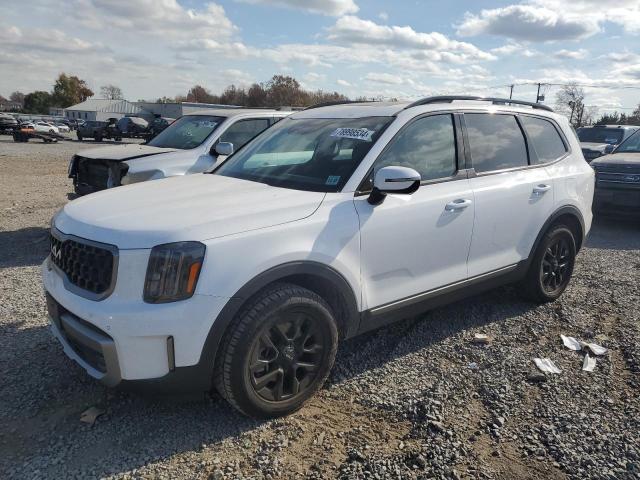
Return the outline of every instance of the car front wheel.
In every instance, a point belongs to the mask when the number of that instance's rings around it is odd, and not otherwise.
[[[553,301],[560,297],[569,284],[574,268],[576,253],[576,245],[573,232],[566,225],[555,225],[543,237],[538,247],[523,283],[524,292],[527,297],[535,302],[542,303]]]
[[[338,340],[336,323],[330,308],[322,298],[310,290],[294,285],[281,283],[276,284],[254,297],[230,325],[222,341],[215,367],[214,384],[221,395],[233,406],[246,415],[261,418],[277,417],[291,413],[300,408],[324,383],[334,362]]]

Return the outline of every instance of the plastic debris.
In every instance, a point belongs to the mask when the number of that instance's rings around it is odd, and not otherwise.
[[[595,358],[589,356],[589,353],[586,353],[584,359],[582,370],[584,371],[591,372],[593,371],[595,367],[597,362]]]
[[[93,406],[83,412],[80,417],[80,421],[88,424],[93,425],[99,416],[103,415],[106,411],[97,407]]]
[[[608,351],[608,349],[597,344],[580,341],[573,337],[569,337],[561,334],[560,335],[564,345],[571,350],[578,351],[586,349],[590,350],[593,353],[598,356],[603,355]]]
[[[476,362],[470,362],[467,366],[468,369],[476,370],[480,368]]]
[[[575,351],[580,351],[582,348],[582,344],[578,340],[573,337],[569,337],[564,335],[560,335],[564,345],[568,348]]]
[[[553,361],[547,358],[542,359],[538,358],[534,358],[534,362],[540,371],[547,373],[560,374],[561,370],[553,363]]]
[[[605,355],[603,354],[607,353],[608,349],[599,345],[592,343],[587,343],[583,342],[582,344],[583,348],[586,347],[594,354],[598,356]]]
[[[484,345],[488,345],[491,341],[490,337],[488,335],[484,334],[477,333],[476,335],[475,333],[473,340],[471,341],[475,344]]]

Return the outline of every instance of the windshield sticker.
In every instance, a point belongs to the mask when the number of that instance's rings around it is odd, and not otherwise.
[[[333,186],[338,185],[341,176],[328,176],[326,181],[325,184],[326,185]]]
[[[372,142],[372,135],[376,132],[363,128],[337,128],[331,135],[332,137],[345,138],[360,140],[368,142]]]

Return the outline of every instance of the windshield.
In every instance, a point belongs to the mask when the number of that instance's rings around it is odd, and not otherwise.
[[[363,118],[329,119],[284,119],[265,131],[224,163],[216,170],[215,174],[259,182],[275,186],[308,191],[338,192],[344,185],[380,135],[394,118],[388,117],[367,117]]]
[[[608,128],[593,127],[589,128],[579,128],[577,132],[580,142],[597,143],[605,143],[615,145],[622,141],[624,134],[624,130],[619,128]]]
[[[624,141],[613,153],[631,152],[636,153],[640,153],[640,130],[638,130]]]
[[[163,148],[190,149],[194,148],[202,144],[225,119],[226,117],[198,115],[190,115],[179,118],[147,143],[148,145]]]

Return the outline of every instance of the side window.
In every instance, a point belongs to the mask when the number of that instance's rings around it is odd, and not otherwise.
[[[374,163],[374,171],[385,166],[395,165],[410,167],[419,172],[423,180],[432,180],[452,176],[457,171],[455,133],[452,115],[435,115],[421,118],[410,124],[393,138],[389,146]]]
[[[269,126],[269,118],[260,118],[258,119],[253,119],[241,120],[230,126],[221,136],[219,140],[221,142],[229,142],[234,144],[234,150],[237,150],[246,144],[250,140]]]
[[[510,115],[490,114],[464,114],[473,166],[476,172],[480,173],[524,166],[528,166],[528,158],[525,140],[522,132],[514,116]]]
[[[521,116],[520,119],[527,133],[537,158],[532,158],[532,163],[541,164],[551,162],[563,156],[568,151],[557,130],[552,123],[544,119],[526,116]]]

